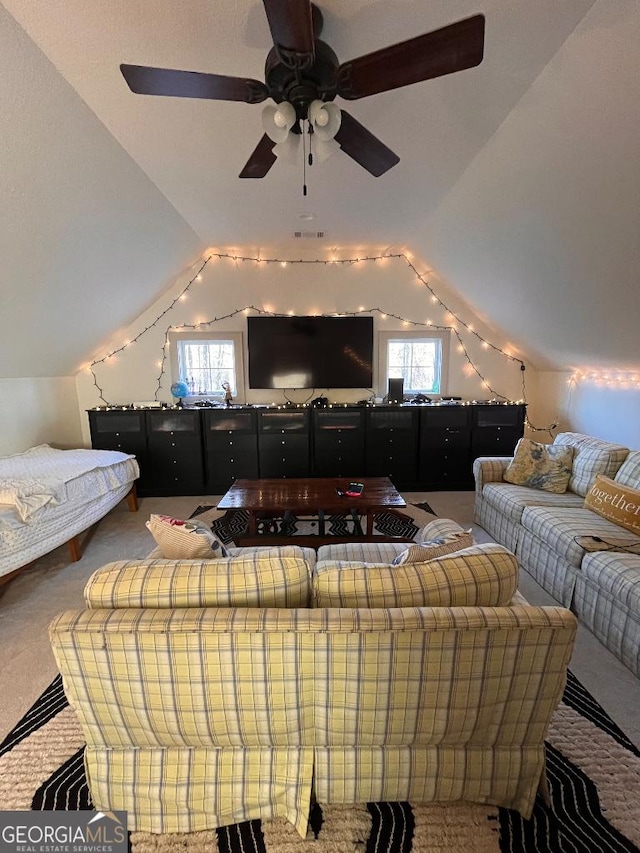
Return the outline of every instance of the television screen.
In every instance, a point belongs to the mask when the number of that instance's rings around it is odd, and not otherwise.
[[[305,316],[301,317],[248,317],[248,363],[249,385],[251,389],[338,388],[370,388],[373,383],[373,317],[322,317]]]

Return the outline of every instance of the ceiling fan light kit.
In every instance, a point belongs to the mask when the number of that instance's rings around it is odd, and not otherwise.
[[[350,114],[333,103],[336,97],[354,100],[478,66],[483,60],[485,18],[480,14],[340,64],[332,48],[320,39],[323,21],[319,8],[309,0],[262,0],[274,43],[265,62],[265,81],[197,72],[124,64],[119,67],[131,91],[138,94],[261,103],[270,97],[276,105],[263,107],[262,122],[265,133],[239,175],[243,178],[263,178],[277,158],[298,148],[296,137],[308,131],[315,158],[320,162],[339,148],[371,174],[378,177],[398,163],[400,158]]]

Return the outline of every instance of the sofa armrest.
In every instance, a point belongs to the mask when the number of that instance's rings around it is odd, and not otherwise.
[[[485,484],[492,482],[502,482],[504,473],[506,469],[511,462],[513,457],[477,457],[473,464],[473,471],[475,483],[475,489],[477,494],[481,494]]]

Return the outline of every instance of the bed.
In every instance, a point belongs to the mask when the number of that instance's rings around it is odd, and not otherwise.
[[[83,449],[59,450],[47,445],[40,445],[18,454],[0,458],[0,584],[18,569],[65,543],[69,544],[71,562],[80,559],[80,535],[103,517],[125,497],[131,511],[136,510],[135,481],[139,475],[139,468],[134,456],[116,451]]]

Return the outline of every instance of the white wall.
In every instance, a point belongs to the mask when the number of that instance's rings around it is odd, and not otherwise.
[[[46,443],[63,449],[84,446],[74,377],[54,377],[47,378],[0,379],[0,456],[21,452],[35,445]]]
[[[594,383],[588,380],[572,380],[572,374],[563,372],[541,372],[538,377],[541,391],[538,400],[537,410],[542,418],[553,419],[556,413],[560,416],[560,429],[584,433],[621,444],[632,449],[640,449],[640,389],[614,385],[610,386]]]
[[[171,327],[207,321],[231,314],[235,316],[199,328],[246,333],[245,306],[281,313],[310,314],[379,309],[373,312],[375,330],[418,329],[388,315],[394,314],[409,321],[451,325],[452,319],[402,257],[348,264],[324,264],[327,255],[322,252],[282,252],[269,255],[298,260],[319,260],[323,263],[259,263],[224,259],[212,260],[189,289],[186,298],[169,307],[193,277],[198,267],[188,270],[164,296],[127,329],[96,352],[99,359],[141,333],[148,325],[152,328],[107,363],[95,365],[96,384],[103,390],[102,401],[92,375],[84,371],[77,376],[82,425],[88,440],[88,425],[85,409],[108,403],[119,404],[155,399],[166,332]],[[477,400],[501,396],[515,401],[523,398],[521,365],[493,350],[458,323],[461,336],[470,358],[494,390],[487,389],[458,348],[457,338],[452,337],[447,393]],[[504,335],[483,325],[456,296],[430,275],[429,280],[444,305],[474,327],[488,341],[505,350],[509,345]],[[245,402],[283,403],[286,399],[281,391],[247,391]],[[332,402],[354,402],[368,395],[364,389],[329,390],[327,395]],[[173,404],[170,393],[171,369],[167,364],[157,399]],[[303,402],[312,396],[310,389],[287,392],[294,402]],[[537,384],[533,370],[526,370],[527,388],[534,389]],[[426,269],[424,263],[413,261],[419,272]],[[258,251],[244,253],[256,257]],[[325,389],[315,389],[314,397]]]

